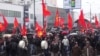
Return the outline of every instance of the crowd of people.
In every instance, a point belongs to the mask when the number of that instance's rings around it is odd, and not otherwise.
[[[89,31],[84,32],[86,31],[82,32],[78,31],[79,32],[73,32],[76,34],[72,34],[72,32],[70,32],[64,33],[63,31],[57,32],[49,32],[45,35],[47,36],[38,37],[32,34],[28,34],[25,36],[23,36],[19,34],[13,35],[9,37],[7,36],[1,36],[0,39],[0,56],[30,56],[34,55],[43,56],[100,56],[100,34],[99,30],[92,32],[88,30]]]

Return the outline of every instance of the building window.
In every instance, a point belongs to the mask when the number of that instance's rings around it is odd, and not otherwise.
[[[8,16],[8,10],[4,11],[6,10],[0,10],[0,14],[7,16]]]
[[[9,11],[8,15],[10,15],[7,17],[13,17],[14,16],[14,12],[13,11]]]
[[[17,17],[21,17],[21,12],[17,12]]]
[[[16,17],[21,18],[21,12],[17,11],[5,10],[0,9],[0,13],[7,17]]]

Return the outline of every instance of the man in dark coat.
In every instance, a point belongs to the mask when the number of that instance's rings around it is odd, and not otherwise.
[[[81,54],[81,48],[79,47],[77,41],[75,45],[72,49],[72,56],[80,56]]]
[[[87,40],[86,45],[83,50],[83,56],[94,56],[94,51],[92,47],[93,46],[90,46],[89,40],[88,42]]]

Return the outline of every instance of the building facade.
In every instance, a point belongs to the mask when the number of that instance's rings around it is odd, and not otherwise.
[[[23,16],[23,6],[22,6],[11,4],[4,3],[0,3],[0,14],[4,15],[7,19],[7,20],[9,23],[13,23],[15,16],[17,18],[20,24],[23,23],[23,18],[22,20]],[[1,15],[0,17],[0,21],[3,22]]]
[[[40,25],[43,26],[43,17],[42,4],[42,0],[35,0],[35,7],[34,6],[34,0],[1,0],[3,1],[0,0],[0,6],[1,4],[0,9],[0,13],[6,16],[9,23],[13,23],[14,17],[18,17],[17,18],[20,24],[23,24],[24,20],[23,22],[24,14],[24,5],[28,5],[28,9],[29,8],[27,12],[28,12],[29,16],[28,14],[29,18],[29,22],[27,22],[28,27],[30,28],[30,25],[33,25],[34,27],[34,13],[36,15],[36,19],[38,19],[35,21],[39,22]],[[66,14],[66,10],[61,7],[59,7],[58,2],[58,0],[45,0],[46,5],[47,5],[49,10],[51,13],[51,15],[47,17],[48,19],[48,24],[54,25],[53,24],[55,16],[56,10],[58,8],[61,15],[60,14],[61,17],[66,19],[65,23],[67,20],[67,16],[68,10]],[[34,10],[34,8],[35,9],[35,13]],[[1,21],[3,20],[1,19],[0,19]]]

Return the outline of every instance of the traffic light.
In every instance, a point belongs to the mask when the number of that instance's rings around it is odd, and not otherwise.
[[[75,0],[71,0],[71,7],[75,7]]]

